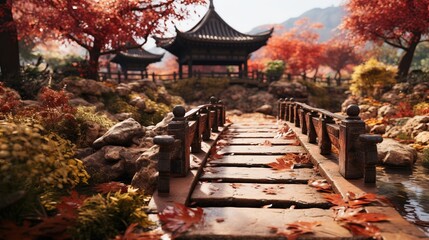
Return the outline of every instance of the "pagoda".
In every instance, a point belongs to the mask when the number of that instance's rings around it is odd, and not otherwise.
[[[245,34],[237,31],[230,26],[220,17],[216,11],[212,0],[210,0],[209,10],[199,22],[191,29],[185,32],[179,31],[176,27],[176,37],[168,38],[155,38],[158,46],[167,50],[178,58],[179,70],[179,78],[183,78],[183,65],[188,65],[188,77],[191,78],[193,73],[192,68],[194,65],[229,66],[238,66],[240,78],[247,75],[248,70],[247,61],[252,53],[266,44],[272,33],[273,29],[254,35]]]
[[[110,61],[116,63],[120,65],[123,73],[124,73],[126,80],[128,75],[128,71],[140,71],[142,75],[147,75],[147,66],[152,63],[159,62],[162,58],[164,54],[154,54],[147,51],[142,48],[137,48],[135,49],[130,49],[120,52],[113,57]]]

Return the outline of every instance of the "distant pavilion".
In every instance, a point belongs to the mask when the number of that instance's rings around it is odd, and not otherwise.
[[[162,58],[164,54],[154,54],[147,51],[142,48],[138,48],[132,49],[122,51],[117,54],[109,61],[119,64],[124,75],[126,80],[128,77],[128,71],[139,71],[141,75],[147,78],[148,74],[147,70],[147,66],[152,63],[159,62]]]
[[[179,78],[183,79],[183,66],[188,65],[188,78],[193,76],[192,66],[196,65],[213,66],[238,66],[240,78],[247,77],[248,70],[247,61],[252,53],[266,44],[272,33],[273,29],[268,30],[255,35],[250,35],[239,32],[230,26],[220,17],[216,11],[212,0],[210,0],[210,5],[208,11],[198,24],[188,31],[184,32],[180,31],[176,28],[176,37],[168,38],[155,38],[158,46],[167,50],[178,58],[179,70]]]

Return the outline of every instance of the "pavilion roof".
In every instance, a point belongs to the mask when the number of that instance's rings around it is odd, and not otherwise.
[[[131,63],[145,63],[149,64],[151,63],[160,61],[164,55],[165,54],[154,54],[147,51],[142,48],[136,48],[134,49],[130,49],[123,51],[120,52],[114,56],[111,60],[111,62],[118,63],[120,63],[119,64],[128,62]]]

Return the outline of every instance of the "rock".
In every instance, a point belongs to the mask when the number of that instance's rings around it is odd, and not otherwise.
[[[138,109],[143,110],[146,108],[146,104],[144,99],[140,96],[136,96],[138,97],[134,97],[130,100],[130,104],[138,108]]]
[[[240,116],[243,114],[242,111],[241,111],[237,109],[232,109],[234,110],[227,111],[228,116],[229,115],[233,115]]]
[[[101,96],[101,95],[114,92],[113,88],[107,86],[101,82],[89,79],[85,79],[77,77],[65,77],[59,84],[60,86],[65,88],[67,91],[72,93],[76,96],[88,95],[93,96]]]
[[[429,131],[423,131],[425,132],[420,132],[415,138],[416,143],[424,145],[429,145]]]
[[[429,116],[415,116],[407,121],[405,125],[403,126],[402,131],[406,133],[408,135],[412,137],[413,137],[417,136],[420,132],[425,131],[427,130],[427,126],[426,123],[429,123]]]
[[[359,115],[363,120],[372,118],[376,118],[377,116],[378,108],[370,105],[364,104],[360,105],[359,104],[360,111],[360,115]]]
[[[143,189],[147,195],[153,192],[157,182],[158,172],[156,168],[157,164],[157,159],[159,148],[159,146],[155,145],[149,149],[141,155],[137,161],[140,170],[135,174],[131,182],[131,185],[136,188]]]
[[[106,149],[109,149],[110,145],[102,148],[98,151],[82,159],[85,169],[91,177],[90,180],[94,183],[102,183],[107,182],[114,181],[118,179],[125,174],[125,161],[121,160],[114,162],[110,162],[105,160]]]
[[[256,109],[255,112],[256,112],[268,115],[271,114],[272,114],[273,110],[273,107],[270,105],[266,104],[264,105],[263,105]]]
[[[40,102],[32,100],[21,100],[22,107],[28,107],[32,108],[35,107],[40,107],[41,103],[40,105]],[[18,95],[19,96],[14,96],[17,98],[21,97]]]
[[[148,143],[146,146],[142,146],[145,144],[141,144],[139,147],[127,148],[123,151],[120,152],[121,156],[125,161],[125,177],[128,179],[132,179],[137,172],[141,169],[141,165],[139,165],[139,161],[138,160],[148,149],[154,145],[152,141],[151,142],[150,146]]]
[[[157,123],[153,130],[157,135],[163,135],[167,134],[167,132],[168,124],[173,120],[174,116],[172,112],[169,112],[163,119],[161,122]]]
[[[127,120],[120,122],[116,124],[112,127],[101,137],[94,141],[93,146],[94,148],[98,149],[104,146],[109,145],[124,146],[128,146],[132,144],[133,138],[138,137],[143,135],[145,131],[144,128],[138,122],[131,118],[127,119]]]
[[[132,90],[127,84],[122,83],[118,85],[115,89],[115,90],[119,96],[123,97],[127,97],[131,94]]]
[[[381,106],[378,110],[378,117],[385,117],[389,118],[396,115],[396,110],[394,106],[390,104],[389,104]]]
[[[84,135],[85,137],[83,145],[88,146],[90,146],[96,139],[100,137],[100,133],[101,127],[99,124],[92,122],[87,122],[86,125],[87,127]]]
[[[89,147],[87,148],[80,148],[75,151],[75,156],[73,157],[80,159],[82,159],[94,153],[95,152],[93,148]]]
[[[410,167],[414,164],[417,159],[417,151],[413,148],[406,145],[401,144],[394,140],[389,138],[385,138],[382,143],[377,145],[379,163],[387,166],[400,167]]]
[[[307,88],[306,86],[296,81],[275,81],[277,82],[273,82],[269,85],[268,92],[274,95],[278,98],[306,98],[308,97],[308,93]]]
[[[358,105],[359,103],[357,98],[352,96],[351,96],[348,98],[342,103],[341,108],[341,112],[346,112],[347,107],[351,105]]]
[[[376,134],[384,134],[386,131],[386,125],[382,124],[378,125],[376,125],[371,128],[370,132]]]
[[[382,95],[381,100],[394,104],[396,104],[401,101],[401,96],[398,94],[397,93],[387,92]]]
[[[119,121],[123,121],[127,119],[132,118],[133,113],[118,113],[113,116]]]
[[[70,99],[69,102],[70,105],[75,107],[80,106],[93,106],[92,104],[82,98],[72,98],[74,99]]]
[[[116,146],[105,146],[104,149],[105,153],[104,155],[104,159],[108,162],[113,163],[121,160],[121,151],[122,153],[125,149],[124,147]]]

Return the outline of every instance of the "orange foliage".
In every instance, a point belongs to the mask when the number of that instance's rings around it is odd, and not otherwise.
[[[356,50],[356,46],[351,45],[351,43],[347,42],[343,39],[339,39],[334,38],[329,41],[325,44],[324,55],[322,59],[323,63],[329,67],[336,72],[335,78],[341,79],[341,70],[345,69],[349,65],[354,65],[358,64],[361,60],[361,56],[359,54]]]
[[[287,72],[293,74],[303,74],[318,69],[321,63],[323,50],[323,45],[318,42],[319,36],[314,30],[321,27],[321,24],[313,24],[308,21],[308,19],[301,19],[296,22],[294,28],[278,36],[273,36],[269,41],[265,50],[266,55],[272,59],[276,59],[283,60],[286,64]]]

